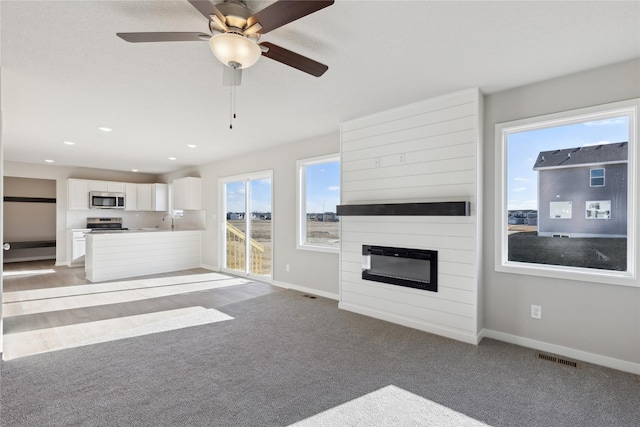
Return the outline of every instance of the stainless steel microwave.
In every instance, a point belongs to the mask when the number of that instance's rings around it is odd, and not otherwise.
[[[91,209],[125,209],[125,193],[107,192],[89,192],[89,205]]]

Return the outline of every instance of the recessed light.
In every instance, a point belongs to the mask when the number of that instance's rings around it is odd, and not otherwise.
[[[54,160],[48,159],[46,159],[45,162],[50,163],[54,163]]]
[[[198,146],[193,144],[188,144],[187,147],[190,148],[195,148]]]
[[[138,172],[140,170],[136,169],[133,169],[130,171],[134,172]]]
[[[104,132],[111,132],[112,130],[112,128],[101,126],[99,127],[98,128],[98,129]]]
[[[176,158],[174,157],[168,157],[168,159],[174,161],[172,160],[176,160]]]
[[[75,145],[75,142],[69,141],[63,141],[64,144],[69,145]]]

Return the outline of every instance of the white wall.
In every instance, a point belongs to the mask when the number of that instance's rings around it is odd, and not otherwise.
[[[481,209],[477,203],[481,170],[480,141],[481,96],[477,90],[466,90],[347,122],[342,125],[342,173],[341,186],[342,204],[438,202],[443,201],[470,201],[471,216],[341,216],[341,274],[340,307],[349,310],[413,327],[470,343],[477,343],[479,323],[478,306],[480,288],[479,277],[479,233]],[[361,278],[363,244],[438,250],[438,292],[432,292],[373,282]]]
[[[273,280],[274,284],[298,289],[337,299],[338,291],[338,254],[300,250],[296,249],[296,160],[339,152],[339,135],[337,132],[248,154],[238,158],[228,159],[199,167],[195,167],[163,176],[167,183],[182,176],[201,176],[202,182],[204,207],[207,217],[207,225],[203,237],[202,264],[219,270],[219,239],[224,237],[219,234],[219,217],[213,218],[218,212],[218,179],[233,176],[268,170],[273,170],[273,225],[274,229],[273,242]],[[288,273],[285,268],[286,263],[291,266]]]
[[[495,272],[494,267],[494,246],[498,244],[498,234],[494,224],[494,216],[503,214],[495,210],[495,164],[495,124],[504,122],[640,97],[640,60],[635,60],[485,96],[484,157],[485,161],[484,188],[485,213],[484,228],[484,328],[487,336],[517,343],[640,374],[640,288]],[[542,305],[543,320],[535,320],[530,317],[530,304]],[[635,241],[640,244],[640,235]]]
[[[68,211],[67,192],[67,178],[74,178],[104,180],[125,182],[146,183],[158,182],[157,175],[84,168],[31,164],[3,161],[3,176],[13,177],[56,180],[56,264],[62,265],[67,263],[67,228],[81,228],[86,226],[86,217],[93,216],[109,216],[105,213],[99,214],[94,211]],[[132,213],[125,213],[149,221],[158,215],[155,213]],[[125,216],[124,212],[120,211],[118,216]]]

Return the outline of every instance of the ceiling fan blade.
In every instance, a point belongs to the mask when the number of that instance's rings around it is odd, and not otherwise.
[[[333,4],[335,0],[279,0],[248,18],[247,23],[247,28],[258,22],[262,27],[258,32],[261,34],[265,34],[284,25],[310,14],[318,11]]]
[[[266,51],[263,50],[262,55],[269,58],[317,77],[322,75],[328,70],[328,66],[296,53],[268,42],[264,42],[259,44],[262,47],[267,47]]]
[[[137,33],[118,33],[115,35],[128,42],[134,43],[157,42],[189,41],[208,41],[212,36],[209,34],[193,32],[139,32]]]
[[[220,12],[214,4],[207,0],[188,0],[191,5],[195,8],[203,15],[209,20],[211,15],[216,15],[224,24],[226,19],[224,15]]]

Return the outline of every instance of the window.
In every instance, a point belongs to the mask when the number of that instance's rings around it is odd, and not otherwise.
[[[339,219],[337,215],[337,206],[340,200],[340,163],[339,154],[299,160],[297,164],[298,180],[298,211],[297,248],[302,249],[330,252],[339,252]]]
[[[603,168],[598,168],[596,169],[591,169],[590,172],[590,186],[593,187],[603,187],[605,184],[605,169]]]
[[[571,219],[572,215],[572,202],[568,201],[569,202],[550,202],[550,218],[555,219]]]
[[[605,201],[586,201],[586,212],[585,219],[611,219],[611,203],[610,199]]]
[[[499,237],[496,247],[495,266],[496,271],[635,286],[637,221],[636,203],[637,191],[637,155],[636,136],[638,132],[637,111],[640,106],[638,99],[510,122],[496,125],[496,220]],[[585,214],[579,213],[583,206]]]

